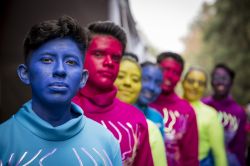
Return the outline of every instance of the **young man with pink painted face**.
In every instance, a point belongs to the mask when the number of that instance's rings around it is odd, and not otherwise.
[[[224,64],[217,64],[213,70],[211,76],[212,79],[211,82],[214,93],[213,95],[203,98],[203,102],[215,108],[218,112],[220,116],[222,124],[224,127],[225,142],[226,146],[228,161],[229,166],[245,166],[246,164],[245,158],[246,144],[246,133],[245,129],[246,121],[246,114],[242,107],[238,104],[236,102],[230,94],[230,91],[232,87],[235,75],[234,71]]]
[[[119,71],[120,62],[126,46],[126,34],[120,27],[111,22],[94,22],[88,26],[89,34],[89,45],[86,52],[85,67],[89,73],[89,78],[84,88],[80,90],[73,100],[77,104],[84,109],[86,116],[100,123],[105,127],[112,132],[114,136],[118,139],[121,149],[123,165],[153,165],[152,155],[150,149],[148,131],[146,120],[143,114],[133,106],[125,103],[116,98],[117,88],[113,85]]]
[[[150,106],[158,110],[164,117],[164,121],[165,125],[164,129],[165,137],[165,144],[166,148],[168,165],[171,166],[199,166],[198,157],[198,132],[196,118],[195,113],[193,109],[188,102],[178,97],[174,90],[177,84],[181,77],[182,72],[184,67],[184,62],[180,55],[170,52],[162,52],[157,58],[157,63],[162,67],[163,71],[163,76],[162,91],[159,97]]]

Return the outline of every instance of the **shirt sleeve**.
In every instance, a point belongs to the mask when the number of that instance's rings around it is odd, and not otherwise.
[[[210,124],[208,128],[208,131],[209,141],[214,159],[215,163],[215,166],[227,166],[227,162],[225,149],[224,140],[224,134],[223,127],[219,120],[218,116],[215,110],[214,110],[213,114],[210,119]],[[213,111],[212,109],[211,112]]]
[[[149,120],[147,120],[149,131],[149,138],[151,150],[153,158],[154,166],[166,166],[167,164],[165,148],[164,142],[161,134],[159,129],[154,123]]]
[[[146,118],[144,118],[144,121],[140,124],[139,128],[140,132],[138,143],[139,143],[137,151],[133,165],[144,166],[152,166],[153,164],[153,160],[151,151],[149,141],[148,124],[147,126]]]
[[[195,113],[191,106],[190,107],[190,113],[188,119],[187,129],[181,144],[181,155],[183,158],[183,166],[197,166],[199,165],[198,156],[198,131],[196,118]]]
[[[115,140],[113,141],[115,145],[114,148],[114,154],[112,162],[112,165],[117,166],[122,166],[122,162],[121,153],[120,146],[117,140]]]
[[[241,165],[244,166],[246,165],[245,157],[246,145],[246,131],[245,129],[247,118],[245,111],[242,109],[240,109],[240,118],[239,127],[236,134],[234,138],[230,144],[231,149],[237,157]]]

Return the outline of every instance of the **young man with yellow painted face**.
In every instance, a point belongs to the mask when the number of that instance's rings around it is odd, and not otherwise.
[[[217,112],[211,107],[202,103],[200,100],[204,93],[206,87],[207,81],[207,77],[204,71],[200,69],[196,68],[190,68],[184,77],[182,84],[184,92],[183,96],[186,100],[190,102],[195,111],[197,120],[199,135],[199,158],[201,166],[226,166],[227,162],[224,143],[224,139],[223,128],[219,120]]]
[[[142,86],[141,77],[142,77],[141,72],[141,68],[139,64],[138,65],[138,60],[136,55],[131,53],[125,53],[125,55],[122,60],[121,63],[117,79],[116,78],[115,85],[117,86],[118,90],[117,97],[121,100],[129,104],[135,104],[136,101],[139,96]],[[154,166],[163,166],[167,165],[166,159],[166,155],[165,151],[164,142],[160,131],[156,124],[152,121],[146,117],[149,131],[149,138],[151,150],[153,158]],[[141,111],[144,113],[142,110]]]
[[[130,104],[134,104],[136,101],[140,93],[142,85],[141,84],[141,70],[139,64],[137,63],[138,59],[137,59],[136,55],[129,53],[125,53],[123,58],[121,62],[119,72],[117,78],[115,82],[116,87],[118,88],[117,97],[121,100],[125,102]]]

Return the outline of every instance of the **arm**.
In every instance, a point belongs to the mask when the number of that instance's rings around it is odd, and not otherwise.
[[[241,108],[240,117],[239,127],[236,134],[234,138],[230,144],[229,146],[232,147],[231,149],[233,152],[237,157],[241,165],[244,166],[246,165],[245,157],[246,147],[246,132],[245,128],[247,119],[246,118],[246,114],[244,110],[242,109]]]
[[[210,143],[213,156],[215,162],[215,166],[227,166],[227,161],[225,149],[224,140],[224,132],[223,127],[219,120],[216,112],[212,110],[210,111],[213,113],[214,113],[210,120],[210,124],[208,128],[209,143]]]
[[[181,144],[181,155],[183,159],[183,165],[188,166],[197,166],[199,165],[198,156],[198,133],[196,117],[194,111],[191,107],[187,125],[187,127],[185,135],[183,137]]]
[[[148,125],[149,129],[149,138],[151,150],[153,158],[154,166],[166,166],[167,164],[165,148],[164,142],[161,134],[159,129],[158,128],[154,123],[149,120],[147,120]]]
[[[148,125],[147,124],[146,119],[147,118],[143,117],[143,121],[140,125],[138,131],[139,129],[140,133],[138,139],[139,143],[138,152],[137,150],[133,165],[144,166],[152,166],[153,164],[153,160],[150,146],[149,141]]]

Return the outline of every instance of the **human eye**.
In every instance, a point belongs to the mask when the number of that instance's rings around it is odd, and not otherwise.
[[[125,76],[122,74],[118,74],[117,78],[119,79],[123,79]]]
[[[49,64],[53,62],[53,59],[50,57],[42,57],[40,60],[42,63]]]
[[[93,53],[94,56],[98,58],[99,58],[103,57],[103,53],[101,51],[97,51]]]
[[[68,60],[67,59],[66,64],[67,64],[71,66],[77,65],[79,63],[75,60],[70,60],[72,59]]]
[[[193,79],[188,78],[187,81],[189,84],[194,84],[195,80]]]
[[[137,83],[138,82],[140,81],[139,77],[132,77],[133,82]]]
[[[113,55],[112,57],[112,61],[113,60],[118,63],[120,62],[122,56],[118,55]]]

